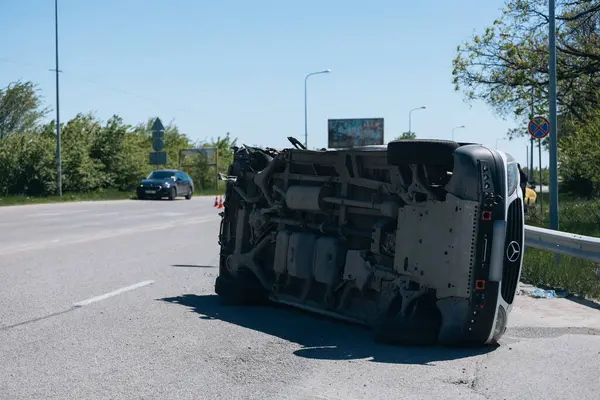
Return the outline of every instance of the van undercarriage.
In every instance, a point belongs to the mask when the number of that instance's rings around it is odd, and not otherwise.
[[[492,151],[480,145],[461,145],[455,142],[410,140],[391,142],[386,148],[372,147],[325,151],[311,151],[300,148],[281,150],[248,147],[236,148],[233,162],[223,179],[228,180],[219,236],[220,264],[215,291],[226,300],[236,304],[263,304],[272,301],[372,327],[378,340],[395,343],[468,345],[489,343],[499,338],[505,329],[492,335],[501,283],[490,278],[492,251],[504,253],[504,238],[494,247],[493,221],[505,220],[505,166]]]

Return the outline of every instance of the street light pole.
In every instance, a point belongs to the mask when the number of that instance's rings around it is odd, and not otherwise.
[[[426,109],[426,106],[420,106],[422,107],[415,108],[409,111],[409,128],[408,132],[410,133],[412,132],[411,127],[411,116],[412,112],[417,110]]]
[[[60,121],[60,114],[59,110],[60,106],[59,101],[59,63],[58,40],[58,0],[55,0],[55,63],[56,85],[56,147],[57,169],[57,186],[58,196],[62,198],[62,173],[61,150]]]
[[[454,131],[457,129],[462,129],[467,127],[465,125],[461,125],[461,126],[454,127],[452,130],[452,141],[454,141]]]
[[[558,188],[557,153],[557,138],[558,134],[557,115],[557,99],[556,76],[556,35],[555,6],[555,0],[549,0],[549,95],[549,122],[551,127],[549,156],[550,166],[550,183],[549,187],[550,195],[550,229],[559,230]]]
[[[309,77],[314,75],[321,74],[329,73],[332,71],[329,69],[321,71],[315,72],[310,73],[305,76],[304,85],[304,115],[305,135],[304,146],[308,149],[307,142],[308,131],[307,126],[307,82]]]

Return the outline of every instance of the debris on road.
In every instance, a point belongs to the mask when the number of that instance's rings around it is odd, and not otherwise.
[[[518,292],[519,295],[526,295],[530,297],[536,298],[551,299],[562,298],[566,298],[569,294],[567,290],[563,290],[558,292],[554,290],[550,289],[544,289],[538,288],[532,285],[526,284],[520,284]]]

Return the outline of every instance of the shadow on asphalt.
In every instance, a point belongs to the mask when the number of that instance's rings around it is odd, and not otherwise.
[[[600,303],[587,299],[575,296],[570,296],[572,297],[566,297],[567,300],[571,301],[584,306],[600,311]]]
[[[378,344],[373,341],[371,333],[368,329],[281,306],[253,307],[244,307],[223,305],[217,295],[202,295],[186,294],[178,297],[158,299],[162,301],[178,304],[190,308],[205,320],[219,320],[257,331],[299,344],[303,347],[293,353],[297,356],[311,359],[328,360],[353,360],[369,358],[371,362],[424,365],[433,362],[460,359],[490,353],[498,347],[492,346],[475,348],[425,347],[391,346]]]

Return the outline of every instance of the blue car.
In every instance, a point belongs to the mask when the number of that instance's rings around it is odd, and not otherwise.
[[[137,188],[137,199],[158,199],[167,197],[171,200],[182,196],[189,200],[193,197],[194,185],[192,178],[184,172],[180,170],[157,170],[150,173],[147,178],[141,181]]]

